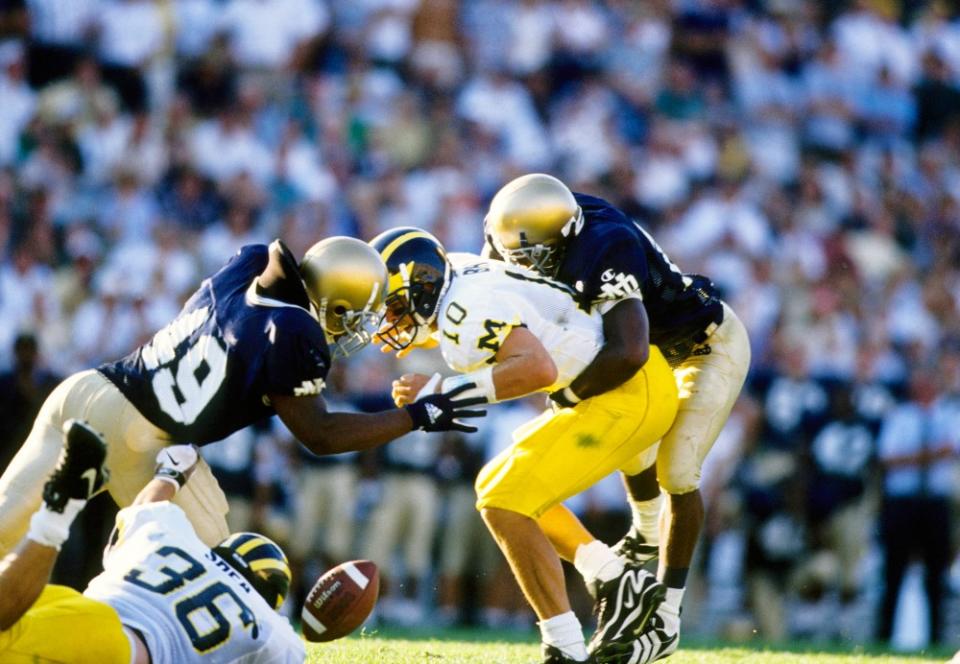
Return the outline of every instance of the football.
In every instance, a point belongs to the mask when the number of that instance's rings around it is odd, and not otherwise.
[[[343,563],[329,570],[320,577],[309,593],[301,613],[303,634],[308,641],[315,642],[330,641],[348,635],[365,621],[373,609],[379,593],[379,574],[377,566],[369,560],[357,560]]]

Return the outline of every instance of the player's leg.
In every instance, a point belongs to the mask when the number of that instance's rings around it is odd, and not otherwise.
[[[351,550],[353,536],[354,512],[356,506],[357,484],[357,468],[351,464],[341,464],[331,469],[325,494],[326,516],[323,522],[323,553],[329,563],[338,564],[349,559]]]
[[[42,488],[42,507],[32,516],[28,533],[0,563],[0,629],[9,629],[34,603],[47,583],[61,545],[69,536],[70,525],[92,495],[101,488],[108,475],[103,464],[107,453],[102,439],[84,423],[69,420],[60,436],[65,440],[55,468]]]
[[[441,543],[437,599],[438,613],[436,621],[443,625],[449,626],[459,622],[463,595],[462,583],[469,561],[477,557],[475,553],[482,548],[483,543],[477,535],[477,516],[473,506],[474,499],[471,485],[457,483],[445,490],[442,500],[446,506],[447,517],[439,539]],[[485,531],[479,534],[485,539],[490,539]]]
[[[571,510],[562,504],[556,504],[538,518],[538,524],[562,559],[574,563],[578,548],[597,540]]]
[[[423,604],[420,600],[420,591],[430,570],[431,555],[440,507],[438,491],[435,479],[425,474],[418,474],[408,478],[406,497],[411,503],[408,510],[408,526],[404,535],[403,552],[404,564],[407,574],[404,603],[407,621],[413,626],[422,624],[425,618]]]
[[[47,584],[29,611],[9,630],[0,632],[0,660],[6,664],[32,664],[36,662],[70,662],[74,664],[124,664],[148,661],[145,648],[134,635],[125,630],[116,611],[108,605],[83,596],[71,588]],[[132,652],[136,652],[138,659],[131,659]]]
[[[750,347],[746,330],[733,311],[726,306],[724,322],[708,340],[709,352],[692,356],[675,371],[680,393],[680,404],[675,423],[661,441],[657,459],[657,478],[668,497],[668,508],[661,513],[661,539],[658,577],[667,587],[667,596],[647,637],[652,644],[640,658],[639,662],[653,661],[674,651],[678,642],[680,609],[689,569],[704,520],[704,509],[699,487],[702,463],[726,422],[744,383],[750,362]]]
[[[487,527],[503,554],[528,603],[534,610],[539,621],[546,661],[583,661],[588,659],[581,625],[570,607],[565,590],[563,573],[559,557],[534,518],[538,511],[544,511],[556,501],[550,484],[535,479],[541,460],[551,459],[551,452],[559,454],[560,450],[546,448],[557,441],[549,435],[539,435],[542,429],[550,429],[559,420],[574,422],[578,418],[572,409],[566,412],[545,413],[514,432],[515,443],[486,464],[476,479],[477,506]]]
[[[643,451],[640,456],[622,469],[622,477],[632,515],[632,522],[629,531],[613,548],[618,555],[635,564],[642,565],[659,556],[660,528],[660,519],[663,503],[660,487],[657,478],[656,461],[660,445],[658,443]]]
[[[294,532],[297,536],[293,537],[287,550],[294,587],[292,594],[300,606],[313,582],[304,577],[308,562],[315,556],[321,517],[325,508],[323,486],[326,469],[307,465],[300,470],[296,499],[296,507],[294,521]],[[323,561],[323,570],[328,568],[327,561]]]
[[[582,656],[582,634],[566,597],[559,557],[536,520],[567,498],[581,492],[639,454],[638,440],[652,445],[669,427],[676,412],[676,394],[672,375],[659,353],[648,374],[643,372],[618,390],[582,403],[575,408],[546,413],[516,430],[514,444],[486,465],[477,478],[478,508],[508,560],[525,594],[541,620],[541,628],[546,646],[558,646],[564,655],[574,659]],[[547,522],[553,533],[569,528],[575,532],[566,548],[576,544],[576,526],[559,525],[562,520],[570,521],[560,512],[554,512]],[[642,626],[643,615],[626,612],[617,619],[618,631],[626,631],[637,619]],[[639,585],[634,590],[641,595],[647,589]],[[651,376],[657,368],[662,375]],[[651,385],[664,388],[651,391]]]
[[[67,378],[48,396],[36,418],[30,433],[18,452],[0,478],[0,555],[11,552],[27,531],[31,516],[41,506],[43,486],[56,466],[63,444],[63,424],[65,419],[75,415],[70,408],[72,393],[78,390],[90,372],[84,372]]]
[[[102,431],[108,446],[107,465],[113,470],[107,489],[119,507],[131,505],[139,492],[154,476],[156,452],[173,442],[169,435],[148,421],[107,378],[96,372],[88,372],[81,391],[75,390],[71,397],[73,404],[70,410],[87,421],[98,431]],[[229,508],[225,496],[206,461],[201,459],[194,470],[189,484],[175,496],[174,502],[184,510],[201,540],[209,546],[215,546],[229,535],[225,516]]]
[[[481,508],[482,516],[504,555],[528,602],[536,614],[539,621],[546,661],[587,661],[587,653],[581,625],[572,611],[565,591],[563,570],[558,555],[534,519],[529,516],[497,507]]]
[[[565,505],[557,504],[539,518],[538,523],[560,556],[572,563],[581,575],[590,594],[596,601],[597,629],[590,641],[591,652],[607,641],[607,651],[618,641],[631,641],[632,632],[642,628],[652,612],[663,599],[665,588],[656,582],[655,577],[638,565],[622,559],[605,543],[595,538]]]
[[[394,578],[384,572],[391,569],[390,561],[394,550],[400,538],[403,525],[404,513],[401,499],[402,491],[402,477],[394,473],[386,473],[382,482],[382,490],[379,502],[374,508],[370,516],[365,533],[363,549],[363,556],[375,562],[381,571],[381,583],[380,590],[381,598],[388,600],[385,604],[382,600],[378,607],[378,613],[389,614],[391,607],[391,594],[395,589]]]

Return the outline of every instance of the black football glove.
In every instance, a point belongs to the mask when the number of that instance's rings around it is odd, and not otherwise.
[[[470,433],[477,432],[477,427],[467,425],[459,421],[460,419],[482,417],[486,415],[486,410],[469,410],[470,407],[488,403],[487,399],[481,396],[456,400],[452,399],[457,395],[476,386],[475,383],[466,383],[444,393],[434,394],[423,397],[404,407],[413,421],[414,429],[432,432],[448,431],[453,430]]]

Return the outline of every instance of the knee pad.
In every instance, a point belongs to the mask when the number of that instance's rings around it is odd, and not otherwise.
[[[657,460],[657,472],[658,482],[663,490],[670,494],[679,495],[690,493],[699,489],[701,476],[701,468],[699,464],[693,464],[686,466],[677,463],[676,460],[665,455],[661,455]]]

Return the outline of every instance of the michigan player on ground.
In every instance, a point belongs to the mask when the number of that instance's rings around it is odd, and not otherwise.
[[[43,506],[32,518],[29,533],[0,566],[0,661],[10,664],[44,661],[84,664],[182,664],[226,662],[300,664],[306,656],[303,643],[286,620],[277,613],[290,585],[290,571],[282,550],[268,538],[254,533],[236,533],[212,549],[201,543],[181,508],[168,501],[186,484],[199,459],[196,448],[180,444],[160,452],[156,474],[131,505],[118,513],[116,527],[104,555],[104,572],[93,580],[83,594],[62,586],[46,585],[59,548],[68,536],[71,522],[108,477],[104,463],[107,453],[103,439],[85,423],[70,419],[64,427],[65,444],[54,473],[44,487]]]
[[[651,346],[649,359],[635,376],[616,389],[571,408],[550,410],[514,432],[514,444],[487,464],[476,479],[478,506],[540,620],[546,662],[586,661],[587,653],[580,624],[569,607],[558,553],[575,562],[591,584],[596,584],[599,615],[593,655],[599,661],[616,661],[628,646],[662,598],[664,587],[641,569],[626,566],[611,549],[588,534],[570,513],[554,509],[565,499],[581,492],[632,459],[646,446],[652,444],[671,426],[677,407],[676,387],[669,367],[657,348]],[[470,384],[468,394],[492,403],[541,391],[562,390],[585,368],[603,344],[601,315],[579,309],[570,288],[524,269],[470,255],[447,256],[437,240],[423,231],[407,228],[387,232],[370,242],[382,255],[390,271],[386,319],[378,337],[395,349],[421,344],[434,334],[446,363],[461,375],[445,378],[439,388],[444,391]],[[439,378],[409,374],[395,384],[394,397],[403,404],[435,388]]]
[[[530,268],[573,287],[582,309],[603,314],[604,346],[589,365],[565,388],[550,397],[565,408],[621,385],[646,361],[648,343],[659,347],[674,370],[680,392],[680,406],[676,421],[660,443],[624,469],[634,517],[633,527],[615,550],[640,564],[657,555],[660,485],[670,497],[658,577],[669,587],[666,600],[651,621],[651,629],[639,641],[643,653],[635,662],[649,662],[675,652],[679,639],[679,611],[687,574],[703,519],[703,507],[698,488],[702,463],[727,419],[744,382],[751,359],[747,331],[731,309],[721,299],[709,278],[682,272],[643,228],[602,199],[570,191],[562,182],[548,175],[531,173],[509,182],[493,198],[485,221],[487,242],[484,253]]]
[[[66,418],[84,419],[105,435],[112,476],[106,487],[119,506],[128,506],[152,475],[154,456],[165,446],[180,443],[207,444],[276,412],[293,434],[315,454],[328,454],[374,447],[415,429],[440,430],[463,425],[453,423],[456,406],[447,395],[437,395],[403,409],[373,414],[328,413],[321,396],[331,361],[365,346],[380,316],[387,274],[381,258],[366,244],[350,237],[328,238],[314,245],[299,264],[282,242],[245,247],[218,272],[203,282],[173,322],[155,334],[152,340],[119,361],[73,375],[56,388],[42,407],[28,438],[0,480],[0,553],[7,552],[26,530],[28,520],[40,503],[42,484],[55,465],[61,446],[61,431]],[[228,503],[206,464],[202,460],[191,483],[177,499],[204,543],[215,544],[228,534],[225,518]]]

